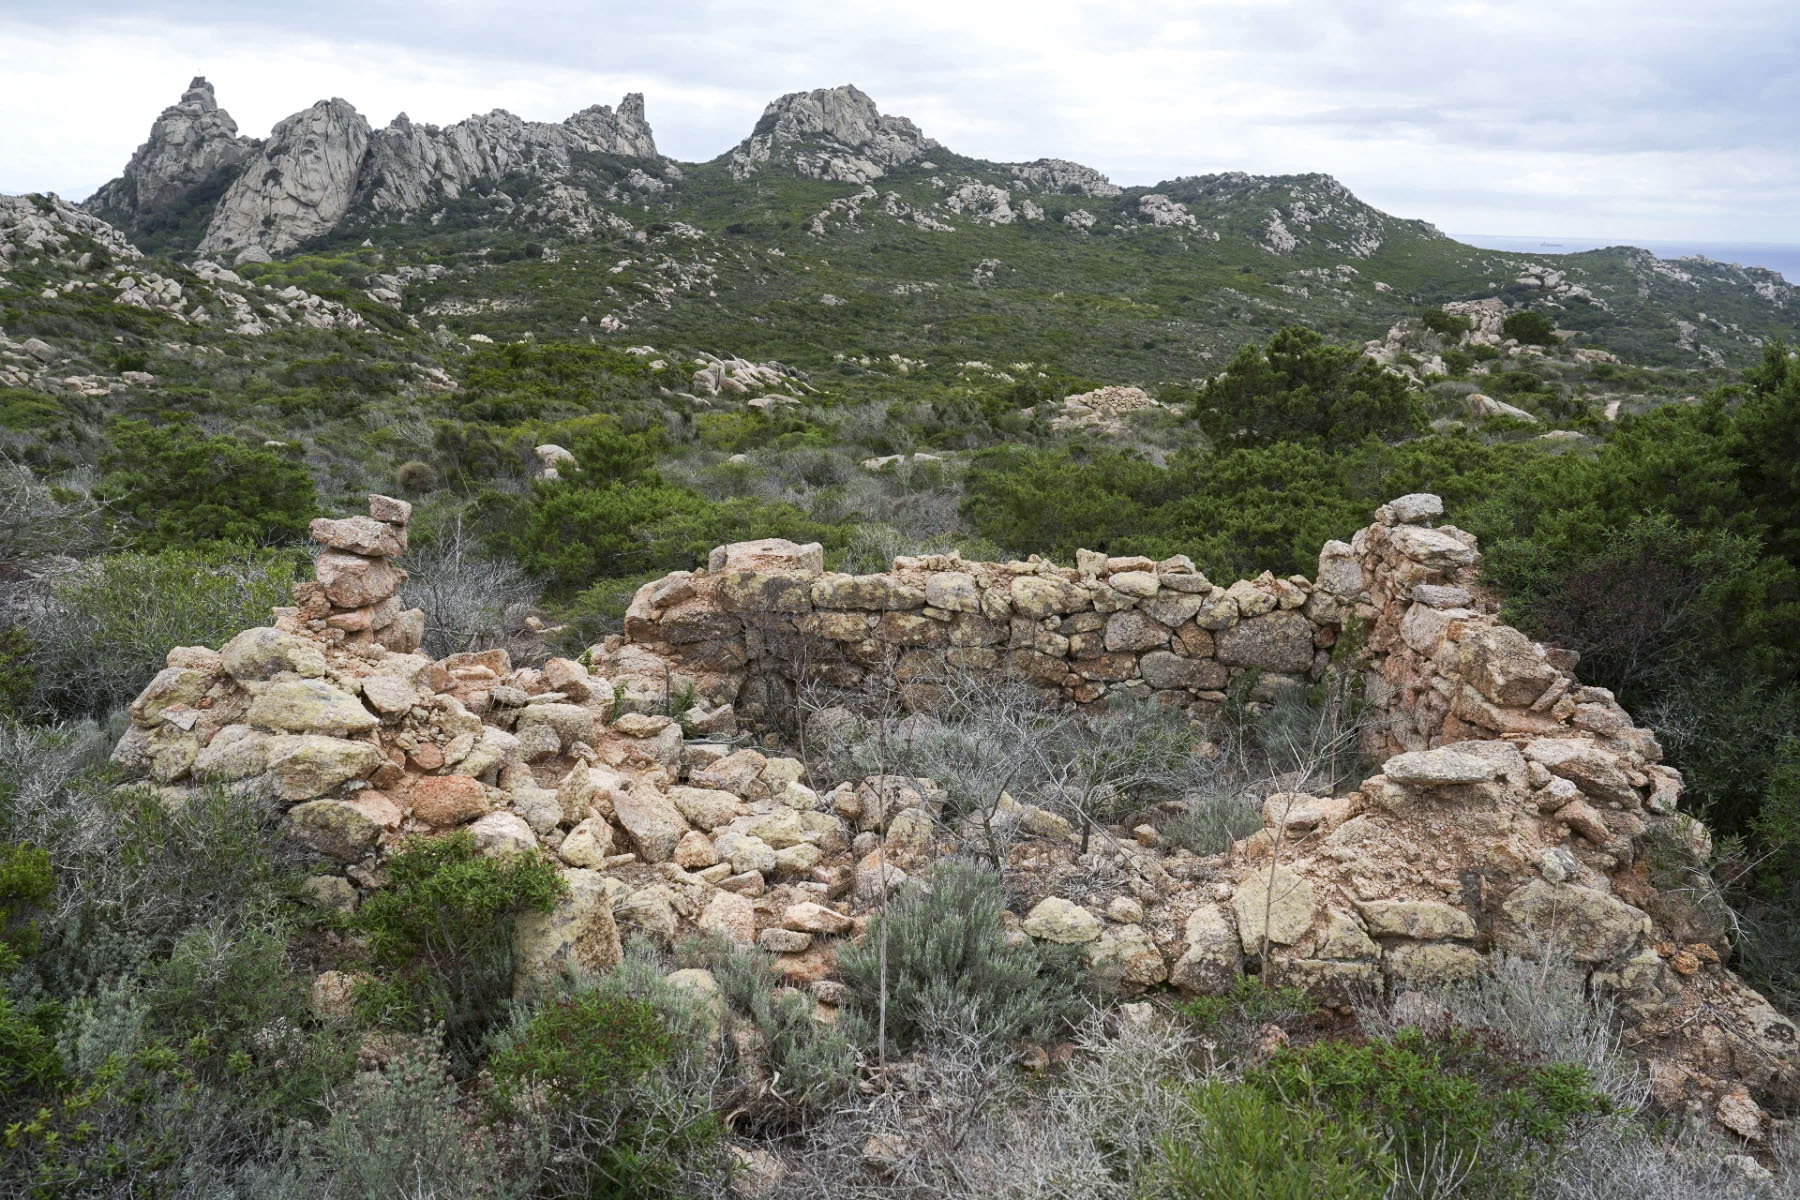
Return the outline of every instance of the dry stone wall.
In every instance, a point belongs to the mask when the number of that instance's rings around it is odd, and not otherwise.
[[[1085,705],[1124,693],[1148,694],[1204,718],[1215,714],[1231,685],[1253,671],[1258,699],[1319,679],[1348,612],[1346,599],[1301,578],[1262,577],[1218,587],[1183,556],[1161,561],[1083,553],[1074,569],[1046,562],[970,563],[953,554],[896,559],[890,573],[854,576],[823,571],[821,547],[772,539],[718,548],[706,571],[676,573],[640,588],[627,614],[624,635],[597,649],[597,661],[639,695],[691,688],[711,704],[731,703],[752,719],[771,715],[805,677],[844,687],[891,681],[927,699],[930,681],[952,671],[1007,672]]]
[[[1016,832],[1004,866],[1029,905],[1005,918],[1017,935],[1083,946],[1094,968],[1125,988],[1218,992],[1252,970],[1342,1006],[1363,993],[1419,994],[1480,975],[1496,953],[1553,957],[1620,1013],[1660,1100],[1705,1111],[1745,1138],[1764,1134],[1761,1101],[1800,1102],[1800,1033],[1728,969],[1729,929],[1703,898],[1709,837],[1680,807],[1682,780],[1608,692],[1579,684],[1572,659],[1504,624],[1479,583],[1476,539],[1446,523],[1436,496],[1402,496],[1367,528],[1322,550],[1317,577],[1210,583],[1190,562],[1080,556],[1077,565],[965,563],[953,556],[896,560],[892,572],[861,577],[826,573],[818,547],[768,540],[718,548],[704,571],[674,573],[637,593],[623,633],[575,660],[516,667],[500,649],[430,660],[417,653],[423,618],[398,600],[408,508],[375,496],[368,516],[315,522],[320,571],[273,620],[214,648],[180,647],[135,703],[114,763],[175,806],[204,785],[255,788],[322,865],[306,891],[317,904],[350,907],[381,882],[382,859],[407,838],[465,829],[485,854],[553,854],[570,889],[559,910],[516,929],[521,990],[573,963],[601,969],[617,960],[620,925],[666,940],[709,932],[769,950],[784,978],[828,1009],[846,1000],[835,958],[885,900],[946,856],[988,846],[930,779],[818,779],[800,761],[749,747],[738,720],[775,718],[804,678],[897,689],[923,709],[944,669],[1012,672],[1043,687],[1047,702],[1087,705],[1138,692],[1208,718],[1233,686],[1266,699],[1335,667],[1358,674],[1374,713],[1364,749],[1379,769],[1347,794],[1264,796],[1261,830],[1218,856],[1169,847],[1149,828],[1084,841],[1062,813],[1010,801],[997,816]],[[347,982],[322,976],[315,999],[328,1008]],[[675,721],[669,701],[691,688],[695,703]]]

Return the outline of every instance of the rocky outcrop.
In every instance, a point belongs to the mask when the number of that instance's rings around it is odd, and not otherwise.
[[[217,205],[198,248],[200,252],[245,261],[283,253],[340,225],[348,216],[373,221],[419,216],[463,195],[474,183],[524,175],[551,185],[531,211],[539,224],[564,216],[585,233],[603,225],[631,232],[628,223],[595,213],[591,203],[561,182],[577,170],[576,155],[591,153],[654,160],[658,155],[641,94],[628,94],[616,109],[595,104],[560,123],[530,122],[499,109],[444,128],[414,124],[404,113],[378,132],[344,99],[325,100],[280,122],[262,146],[235,137],[235,126],[212,102],[212,88],[199,79],[180,105],[167,111],[123,178],[98,192],[89,206],[120,208],[126,199],[145,195],[146,180],[173,179],[158,194],[217,180],[224,170],[240,172]],[[666,184],[639,170],[620,186],[652,193]],[[217,163],[203,178],[195,178],[199,163]],[[228,125],[234,141],[222,141],[219,131]]]
[[[113,223],[136,230],[153,218],[178,206],[200,189],[213,187],[243,164],[254,151],[255,143],[238,135],[237,125],[228,113],[217,105],[213,87],[204,77],[195,77],[177,104],[164,109],[153,125],[148,139],[138,148],[119,177],[102,186],[84,205]]]
[[[838,87],[786,94],[769,104],[749,138],[728,154],[726,164],[734,178],[742,179],[773,163],[808,177],[850,183],[867,183],[882,176],[893,167],[918,161],[937,145],[905,117],[882,115],[871,98],[851,84]]]
[[[143,270],[143,254],[105,220],[50,195],[0,196],[0,287],[15,266],[27,266],[45,280],[35,293],[44,301],[75,296],[144,310],[180,325],[213,327],[252,337],[285,327],[356,329],[364,324],[360,315],[345,306],[291,286],[279,288],[256,284],[209,260],[198,260],[190,269],[164,264],[163,271]],[[71,364],[84,356],[35,337],[17,343],[0,331],[0,387],[30,387],[41,391],[97,398],[155,386],[157,377],[141,370],[71,374]]]
[[[349,210],[371,133],[367,121],[348,102],[337,98],[320,102],[278,123],[259,153],[251,160],[221,200],[198,247],[200,253],[235,256],[239,260],[282,253],[331,230]]]
[[[571,155],[584,152],[650,159],[658,157],[653,135],[645,118],[642,94],[628,94],[616,110],[596,104],[559,123],[530,122],[501,109],[444,127],[414,124],[404,113],[371,136],[367,161],[361,170],[355,207],[374,218],[401,218],[424,212],[458,196],[477,180],[493,181],[520,174],[546,179],[565,177],[572,170]]]
[[[1064,159],[1044,158],[1027,163],[1009,165],[1008,169],[1018,183],[1042,193],[1080,195],[1092,198],[1108,198],[1120,195],[1121,189],[1096,169]]]

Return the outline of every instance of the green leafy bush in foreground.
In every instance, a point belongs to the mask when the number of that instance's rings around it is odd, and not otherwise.
[[[489,1060],[502,1112],[536,1112],[556,1130],[560,1163],[579,1162],[578,1169],[557,1171],[564,1178],[578,1179],[584,1193],[633,1200],[682,1194],[681,1181],[708,1162],[724,1131],[699,1094],[684,1096],[670,1067],[685,1050],[650,1000],[629,996],[614,987],[595,987],[547,1003]]]
[[[1212,1081],[1191,1089],[1186,1100],[1193,1131],[1188,1138],[1170,1138],[1144,1192],[1144,1200],[1376,1200],[1383,1196],[1392,1172],[1381,1140],[1357,1125],[1337,1120],[1327,1113],[1285,1105],[1260,1090],[1232,1082]]]
[[[1248,1073],[1245,1084],[1289,1105],[1325,1110],[1346,1125],[1369,1129],[1385,1142],[1398,1170],[1410,1179],[1437,1178],[1440,1184],[1426,1195],[1450,1194],[1449,1180],[1466,1175],[1470,1195],[1524,1195],[1533,1159],[1561,1139],[1572,1121],[1609,1112],[1611,1104],[1595,1090],[1585,1069],[1570,1063],[1529,1064],[1462,1031],[1431,1040],[1417,1029],[1405,1029],[1392,1038],[1359,1043],[1331,1039],[1279,1052],[1264,1068]]]
[[[552,861],[538,852],[490,858],[479,853],[471,834],[461,831],[444,837],[416,839],[385,863],[389,885],[371,895],[355,914],[354,925],[368,936],[373,958],[383,978],[363,984],[356,995],[359,1008],[375,1022],[420,1030],[442,1024],[454,1059],[466,1065],[487,1030],[503,1016],[511,991],[513,968],[513,917],[525,912],[548,912],[566,890]]]

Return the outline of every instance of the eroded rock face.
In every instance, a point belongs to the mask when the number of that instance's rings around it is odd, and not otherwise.
[[[473,116],[446,127],[415,124],[404,114],[371,135],[355,198],[356,208],[380,219],[394,219],[426,212],[461,195],[473,183],[522,173],[551,180],[570,173],[572,153],[591,152],[655,160],[659,155],[645,115],[643,94],[631,93],[614,109],[596,104],[559,123],[529,122],[503,110]]]
[[[348,211],[371,133],[367,121],[346,100],[324,100],[277,123],[260,152],[247,162],[241,175],[222,198],[198,247],[200,253],[236,257],[251,249],[270,255],[283,253],[330,230]]]
[[[137,229],[149,219],[181,204],[189,194],[238,168],[253,153],[254,143],[239,136],[237,126],[228,113],[217,105],[213,87],[203,76],[194,78],[178,103],[164,110],[153,125],[147,140],[138,148],[118,178],[106,183],[83,206],[126,228]]]

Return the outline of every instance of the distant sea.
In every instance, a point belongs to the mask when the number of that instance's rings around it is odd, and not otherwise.
[[[1565,254],[1622,245],[1637,246],[1665,259],[1699,255],[1722,262],[1767,268],[1781,273],[1789,283],[1800,284],[1800,244],[1654,241],[1547,236],[1516,236],[1452,234],[1455,239],[1481,248],[1542,255]]]

